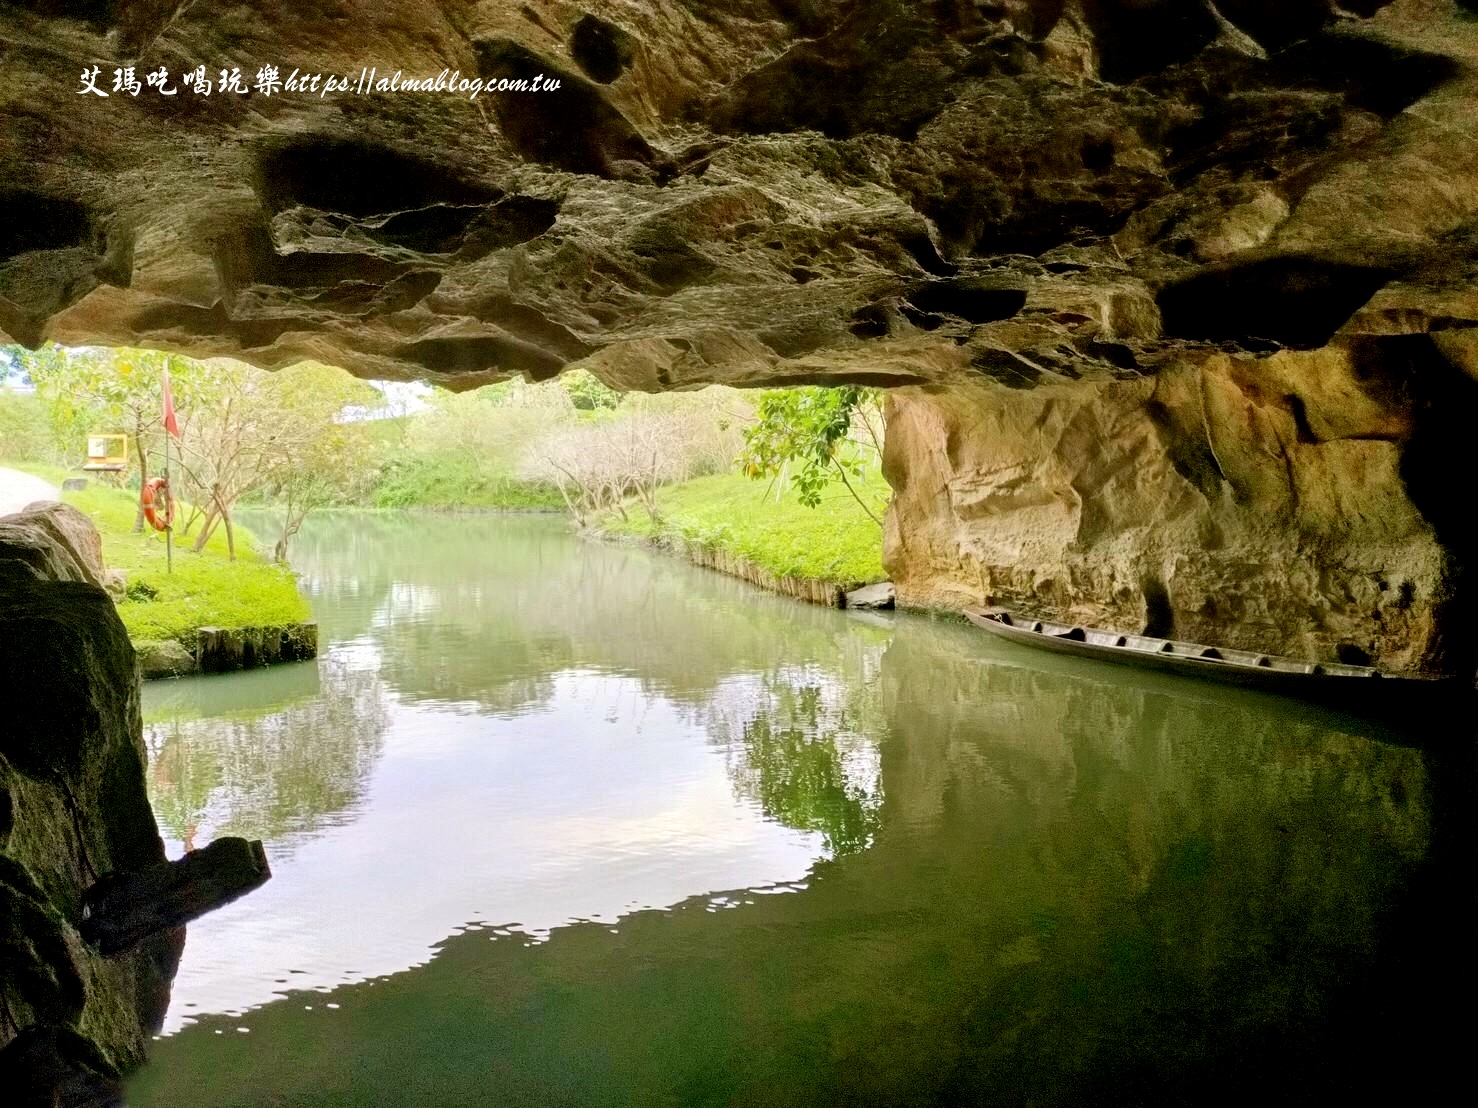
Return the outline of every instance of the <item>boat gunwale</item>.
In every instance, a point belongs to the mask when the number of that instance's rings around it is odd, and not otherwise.
[[[1300,684],[1326,685],[1352,679],[1362,686],[1373,678],[1390,683],[1441,685],[1455,680],[1439,676],[1391,674],[1372,666],[1358,666],[1341,663],[1312,663],[1286,657],[1179,640],[1165,639],[1037,619],[1020,618],[1005,608],[968,606],[962,611],[972,624],[1013,642],[1046,648],[1061,653],[1197,676],[1240,679],[1271,685]]]

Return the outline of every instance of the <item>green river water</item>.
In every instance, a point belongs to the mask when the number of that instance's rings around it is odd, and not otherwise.
[[[143,1105],[862,1105],[1282,1102],[1406,1081],[1447,1056],[1431,995],[1466,989],[1471,902],[1452,893],[1471,859],[1468,756],[1412,745],[1409,735],[1283,700],[1023,650],[949,620],[813,609],[642,551],[578,540],[554,518],[339,515],[311,521],[294,552],[322,632],[317,662],[232,676],[147,684],[144,699],[151,795],[171,856],[225,833],[264,838],[275,876],[264,888],[190,925],[168,1019],[128,1098]]]

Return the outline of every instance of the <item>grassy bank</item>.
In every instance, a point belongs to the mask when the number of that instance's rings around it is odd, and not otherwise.
[[[265,560],[253,535],[236,527],[236,561],[227,560],[225,534],[219,527],[201,554],[191,553],[192,539],[176,537],[173,573],[167,572],[165,535],[150,528],[135,534],[132,529],[138,506],[134,492],[102,486],[94,481],[85,490],[62,492],[62,500],[89,515],[102,535],[104,561],[109,568],[125,571],[128,592],[117,601],[117,610],[132,640],[173,640],[193,649],[196,630],[202,626],[239,627],[289,624],[311,619],[309,604],[299,593],[292,571]],[[21,467],[58,485],[68,474],[62,470],[30,465]]]
[[[778,498],[768,482],[753,480],[735,473],[705,477],[666,487],[658,492],[659,520],[655,523],[639,508],[629,507],[627,520],[610,513],[598,523],[603,533],[706,547],[750,563],[776,577],[813,579],[848,586],[885,579],[881,558],[881,528],[843,488],[834,489],[818,509],[802,506],[786,495]],[[881,517],[887,501],[887,487],[875,472],[860,489],[875,514]]]

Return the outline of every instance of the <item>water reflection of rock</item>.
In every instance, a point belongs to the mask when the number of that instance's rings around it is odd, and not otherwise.
[[[877,672],[882,808],[869,848],[817,863],[802,893],[701,898],[606,925],[570,925],[536,948],[478,933],[450,938],[427,967],[337,992],[331,1021],[289,1002],[250,1015],[250,1043],[212,1035],[212,1022],[162,1044],[155,1103],[216,1073],[282,1101],[311,1100],[346,1037],[356,1042],[353,1073],[340,1066],[335,1094],[347,1101],[393,1086],[409,1056],[424,1090],[494,1086],[528,1102],[841,1104],[1219,1102],[1232,1090],[1298,1095],[1365,1072],[1400,995],[1375,991],[1409,933],[1394,907],[1428,854],[1434,792],[1421,752],[1373,740],[1362,726],[1258,697],[1014,653],[947,625],[902,620]],[[872,675],[832,667],[823,679],[808,671],[767,670],[768,708],[726,716],[723,686],[710,700],[711,736],[734,743],[740,788],[805,796],[806,757],[773,737],[795,731],[803,744],[854,723],[829,683]]]
[[[162,828],[189,849],[197,839],[202,844],[221,834],[275,840],[345,818],[355,807],[381,749],[388,718],[384,688],[376,675],[326,658],[318,663],[320,695],[294,699],[274,710],[258,704],[244,711],[201,717],[187,711],[171,714],[167,705],[155,705],[144,731],[149,761],[151,801]]]
[[[983,656],[971,631],[899,634],[883,662],[884,696],[896,734],[883,753],[889,827],[906,839],[906,856],[945,886],[967,885],[976,871],[990,872],[975,914],[948,922],[960,970],[994,984],[954,989],[958,1016],[945,1001],[909,1040],[944,1071],[965,1075],[988,1060],[992,1080],[1025,1092],[1039,1086],[1041,1072],[1055,1072],[1054,1101],[1102,1093],[1103,1074],[1171,1089],[1215,1071],[1232,1078],[1237,1055],[1277,1058],[1329,1022],[1336,1006],[1365,998],[1363,975],[1381,950],[1388,911],[1427,850],[1431,817],[1425,761],[1416,750],[1368,740],[1351,721],[1236,691],[1018,655]],[[890,872],[894,851],[886,838],[846,876],[854,882]],[[905,957],[892,965],[892,987],[906,989],[914,971]]]
[[[318,695],[321,689],[319,666],[315,660],[241,671],[231,674],[228,681],[192,677],[183,679],[151,681],[142,685],[142,712],[145,724],[158,720],[200,717],[223,713],[237,715],[255,711],[271,711]]]

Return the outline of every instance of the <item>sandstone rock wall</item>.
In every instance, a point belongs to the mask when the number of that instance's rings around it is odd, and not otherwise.
[[[1204,352],[1167,366],[1153,377],[1105,377],[1012,390],[996,382],[896,391],[890,402],[886,467],[897,494],[888,519],[885,559],[902,603],[930,607],[996,603],[1075,622],[1317,659],[1370,660],[1397,671],[1458,672],[1475,661],[1464,634],[1465,565],[1473,550],[1462,499],[1465,433],[1453,413],[1470,411],[1475,384],[1418,337],[1399,340],[1359,339],[1316,350],[1256,358]]]
[[[163,859],[163,849],[145,791],[144,758],[133,650],[107,594],[89,579],[89,542],[61,505],[0,520],[0,688],[4,689],[5,722],[0,728],[0,1085],[20,1103],[50,1103],[60,1087],[66,1102],[93,1102],[120,1071],[141,1060],[149,1031],[162,1019],[183,930],[153,936],[127,955],[106,959],[79,937],[84,892],[101,874],[139,870]]]

